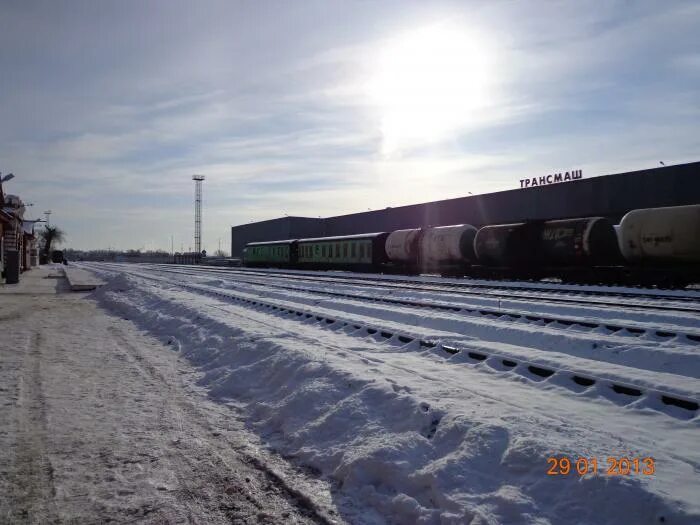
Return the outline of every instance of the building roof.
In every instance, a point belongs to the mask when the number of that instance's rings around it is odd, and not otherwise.
[[[273,241],[255,242],[249,243],[245,246],[257,246],[274,245],[278,245],[291,244],[291,243],[296,241],[296,239],[289,239],[287,240],[279,240]]]
[[[12,223],[17,220],[14,216],[8,213],[3,209],[0,209],[0,222],[2,222],[8,224]]]
[[[385,232],[378,232],[374,233],[368,233],[348,235],[340,236],[311,238],[299,239],[299,242],[314,242],[329,241],[350,240],[369,239],[373,239],[383,234]]]

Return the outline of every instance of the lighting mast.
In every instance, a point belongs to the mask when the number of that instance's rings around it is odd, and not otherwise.
[[[201,222],[202,218],[201,214],[202,198],[202,183],[205,179],[205,175],[193,175],[191,179],[195,181],[195,234],[194,232],[195,240],[195,253],[201,254],[202,249],[201,246]]]

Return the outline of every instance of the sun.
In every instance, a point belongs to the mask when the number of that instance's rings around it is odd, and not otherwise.
[[[471,125],[490,101],[489,93],[492,76],[491,58],[485,41],[473,32],[444,24],[437,24],[404,34],[390,41],[378,57],[376,71],[367,88],[371,100],[379,109],[384,152],[388,154],[403,148],[441,140],[447,137],[456,130]]]

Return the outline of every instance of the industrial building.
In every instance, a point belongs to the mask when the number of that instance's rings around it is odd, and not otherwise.
[[[321,219],[302,217],[286,217],[236,226],[231,229],[231,257],[240,257],[246,244],[250,242],[344,235],[412,228],[466,223],[477,226],[534,220],[602,216],[618,222],[624,214],[633,209],[694,204],[700,203],[700,162],[690,163],[603,176],[587,179],[581,178],[549,185],[545,177],[536,178],[542,185],[492,193],[331,217]]]

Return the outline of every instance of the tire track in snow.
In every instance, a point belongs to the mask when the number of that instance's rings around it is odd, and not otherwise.
[[[10,482],[8,522],[49,523],[58,522],[57,511],[54,500],[56,493],[53,476],[54,471],[46,449],[46,400],[43,392],[41,362],[44,342],[40,332],[36,331],[31,334],[23,352],[18,388],[18,397],[15,410],[17,438]]]
[[[140,370],[145,379],[157,382],[167,389],[168,403],[163,405],[158,415],[164,433],[174,437],[173,441],[176,445],[194,435],[200,437],[195,446],[189,446],[177,454],[177,460],[170,460],[181,489],[181,495],[193,509],[192,515],[202,515],[206,508],[202,506],[202,480],[193,474],[202,471],[202,461],[217,463],[217,468],[208,469],[209,479],[203,481],[213,487],[221,487],[221,492],[215,495],[222,499],[219,509],[233,521],[243,518],[242,514],[249,514],[244,518],[263,522],[275,516],[268,514],[269,493],[274,492],[282,498],[301,515],[308,517],[311,522],[323,525],[334,525],[338,521],[329,515],[329,510],[318,505],[311,496],[292,486],[293,480],[278,472],[258,456],[250,452],[246,443],[240,442],[231,443],[224,435],[226,430],[212,424],[196,405],[178,389],[174,388],[151,362],[114,327],[110,327],[110,332],[117,339],[134,366]],[[254,509],[244,510],[235,500],[227,502],[230,488],[242,485],[249,494],[248,502]],[[241,475],[238,460],[243,460],[250,468],[262,472],[267,480],[266,487],[251,476],[247,477]],[[229,451],[232,446],[236,451],[235,462]],[[199,453],[206,450],[214,453],[206,452],[206,459]],[[285,512],[276,509],[279,516]],[[294,520],[287,512],[287,519]],[[232,478],[240,478],[236,484]],[[232,476],[224,473],[239,473]],[[171,422],[176,422],[175,429]]]

